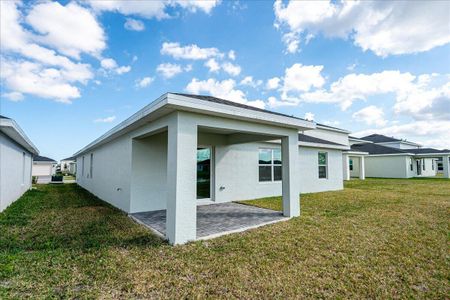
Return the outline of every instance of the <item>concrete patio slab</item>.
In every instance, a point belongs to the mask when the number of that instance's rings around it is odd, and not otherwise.
[[[221,203],[215,204],[197,206],[197,240],[202,239],[208,239],[236,232],[241,232],[246,230],[281,221],[290,219],[283,216],[281,212],[271,210],[237,203]],[[160,236],[165,238],[166,222],[166,210],[157,210],[159,211],[144,212],[129,214],[134,220],[150,229]]]

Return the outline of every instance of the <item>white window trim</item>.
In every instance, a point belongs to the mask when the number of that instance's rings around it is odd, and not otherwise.
[[[317,160],[318,164],[318,169],[317,167],[318,175],[318,179],[321,180],[327,180],[329,178],[328,165],[328,152],[323,151],[319,151],[318,154]],[[325,166],[326,174],[327,175],[323,178],[320,178],[319,169],[321,166]],[[326,159],[326,163],[324,164],[319,164],[319,154],[321,153],[325,154]]]
[[[91,178],[92,180],[93,176],[93,153],[90,153],[90,163],[89,168],[90,166],[89,171],[89,178]]]
[[[259,184],[266,184],[277,183],[282,182],[282,178],[281,180],[275,180],[274,177],[274,168],[275,166],[279,166],[282,167],[282,156],[281,159],[281,164],[275,164],[274,161],[274,151],[279,149],[281,154],[281,149],[277,148],[269,148],[261,147],[259,148],[258,149],[258,177],[257,179]],[[259,161],[259,154],[260,150],[270,150],[271,152],[271,163],[269,164],[260,164]],[[266,167],[268,166],[271,167],[271,180],[269,181],[261,181],[260,178],[259,173],[260,171],[259,170],[261,166]]]
[[[82,164],[81,168],[82,166],[82,170],[81,174],[83,178],[85,174],[85,156],[82,156]]]

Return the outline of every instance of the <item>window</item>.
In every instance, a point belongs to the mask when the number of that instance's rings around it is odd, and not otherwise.
[[[413,158],[410,158],[410,170],[413,171]]]
[[[319,178],[327,178],[327,153],[325,152],[319,152],[318,155],[318,172]]]
[[[92,178],[93,176],[93,153],[91,153],[90,156],[90,170],[89,175],[90,173],[89,177]]]
[[[25,184],[25,160],[26,156],[25,152],[23,152],[22,159],[22,184]]]
[[[422,161],[422,165],[424,172],[425,170],[425,159],[423,159]]]
[[[265,182],[280,181],[282,178],[282,168],[281,149],[259,149],[259,182]]]
[[[431,163],[432,167],[433,172],[435,169],[435,162],[436,161],[432,160],[432,165]]]
[[[85,158],[83,155],[82,160],[82,176],[84,176],[85,164]]]
[[[351,158],[349,161],[349,170],[352,171],[353,171],[353,161]]]

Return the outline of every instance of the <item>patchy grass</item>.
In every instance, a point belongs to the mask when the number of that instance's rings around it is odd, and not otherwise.
[[[182,246],[171,247],[142,227],[134,223],[123,213],[99,200],[76,185],[44,185],[27,193],[0,215],[0,298],[263,298],[447,298],[449,294],[449,243],[450,181],[442,179],[394,180],[371,179],[364,181],[349,181],[343,191],[302,195],[302,216],[292,220],[208,241],[201,241]],[[245,203],[274,209],[281,209],[280,198],[249,201]]]

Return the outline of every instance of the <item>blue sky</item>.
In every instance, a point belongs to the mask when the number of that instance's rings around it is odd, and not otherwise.
[[[420,142],[429,147],[450,148],[450,8],[448,2],[342,2],[232,1],[173,1],[168,2],[150,1],[132,3],[100,1],[1,3],[1,114],[14,118],[44,155],[58,160],[69,156],[167,91],[208,94],[302,117],[312,118],[318,122],[347,129],[360,136],[376,132]]]

